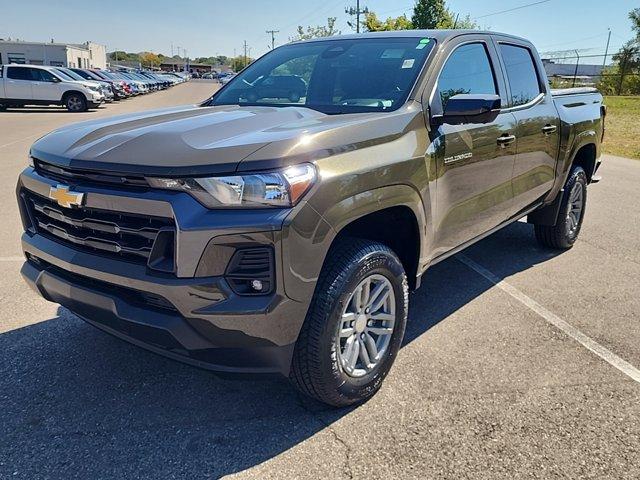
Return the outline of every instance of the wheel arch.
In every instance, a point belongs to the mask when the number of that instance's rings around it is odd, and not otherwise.
[[[285,289],[289,297],[301,301],[308,301],[313,295],[315,284],[333,245],[345,236],[349,236],[379,241],[389,246],[398,256],[403,263],[411,287],[416,288],[419,284],[419,278],[425,250],[424,242],[426,227],[426,216],[420,195],[414,188],[408,185],[393,185],[359,193],[341,200],[321,212],[307,203],[290,221],[285,221],[282,246],[283,270]]]

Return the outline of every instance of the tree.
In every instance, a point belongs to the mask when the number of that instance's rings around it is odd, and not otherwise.
[[[411,22],[414,29],[478,29],[478,24],[468,15],[460,18],[459,14],[456,14],[447,7],[445,0],[417,0]]]
[[[247,57],[246,58],[242,55],[241,55],[234,58],[231,58],[231,66],[234,71],[237,72],[241,70],[254,61],[254,59]]]
[[[306,40],[316,38],[327,37],[340,34],[341,32],[334,27],[337,19],[336,17],[328,17],[326,26],[308,26],[305,30],[302,26],[298,26],[297,33],[294,37],[290,37],[290,41],[295,41]]]
[[[409,30],[413,28],[412,23],[405,15],[400,16],[395,18],[389,17],[384,22],[378,19],[377,15],[373,12],[367,12],[363,24],[365,30],[370,32],[379,31],[404,30]]]
[[[434,29],[447,28],[453,24],[450,13],[446,7],[445,0],[417,0],[414,9],[412,19],[412,24],[415,29]]]
[[[146,67],[158,67],[162,63],[160,58],[157,54],[150,52],[143,52],[139,54],[139,60],[142,65]]]
[[[632,28],[636,34],[635,38],[625,43],[613,57],[613,65],[605,69],[597,85],[601,92],[612,95],[636,94],[640,93],[640,77],[638,74],[640,70],[640,8],[636,8],[629,13],[629,18],[632,22]]]
[[[632,28],[636,33],[636,40],[640,42],[640,8],[636,8],[629,13],[629,17],[632,22]]]

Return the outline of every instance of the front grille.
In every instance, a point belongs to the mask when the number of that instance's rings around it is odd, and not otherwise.
[[[139,263],[147,263],[157,237],[160,231],[167,231],[171,232],[175,230],[173,220],[166,218],[145,216],[127,213],[87,208],[61,208],[56,202],[28,191],[23,191],[22,195],[34,230],[43,235],[81,249]]]
[[[122,186],[127,187],[148,187],[149,185],[147,181],[143,176],[127,175],[107,174],[77,169],[57,166],[35,159],[34,162],[36,172],[42,176],[56,181],[69,182],[76,184],[81,184],[85,183]]]

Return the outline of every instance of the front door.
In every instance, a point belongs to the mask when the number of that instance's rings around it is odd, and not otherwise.
[[[47,70],[39,69],[34,69],[33,96],[34,100],[51,101],[59,101],[62,96],[60,80]]]
[[[27,67],[7,67],[7,77],[4,82],[5,86],[5,94],[8,99],[25,100],[32,100],[32,93],[31,68]]]
[[[512,174],[516,148],[515,137],[516,121],[512,113],[500,112],[490,123],[468,123],[452,125],[444,121],[432,135],[432,143],[437,165],[436,200],[434,215],[435,238],[433,256],[436,257],[484,233],[508,219],[513,200],[512,183]],[[497,63],[494,46],[481,40],[457,46],[446,61],[438,77],[436,90],[431,102],[441,102],[443,112],[449,97],[458,94],[497,94],[503,97],[504,83],[494,70]]]

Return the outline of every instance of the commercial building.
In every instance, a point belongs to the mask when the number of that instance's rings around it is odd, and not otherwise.
[[[86,42],[82,44],[73,44],[50,42],[32,42],[16,40],[0,40],[0,64],[16,63],[40,65],[88,68],[107,68],[106,46],[92,42]]]

